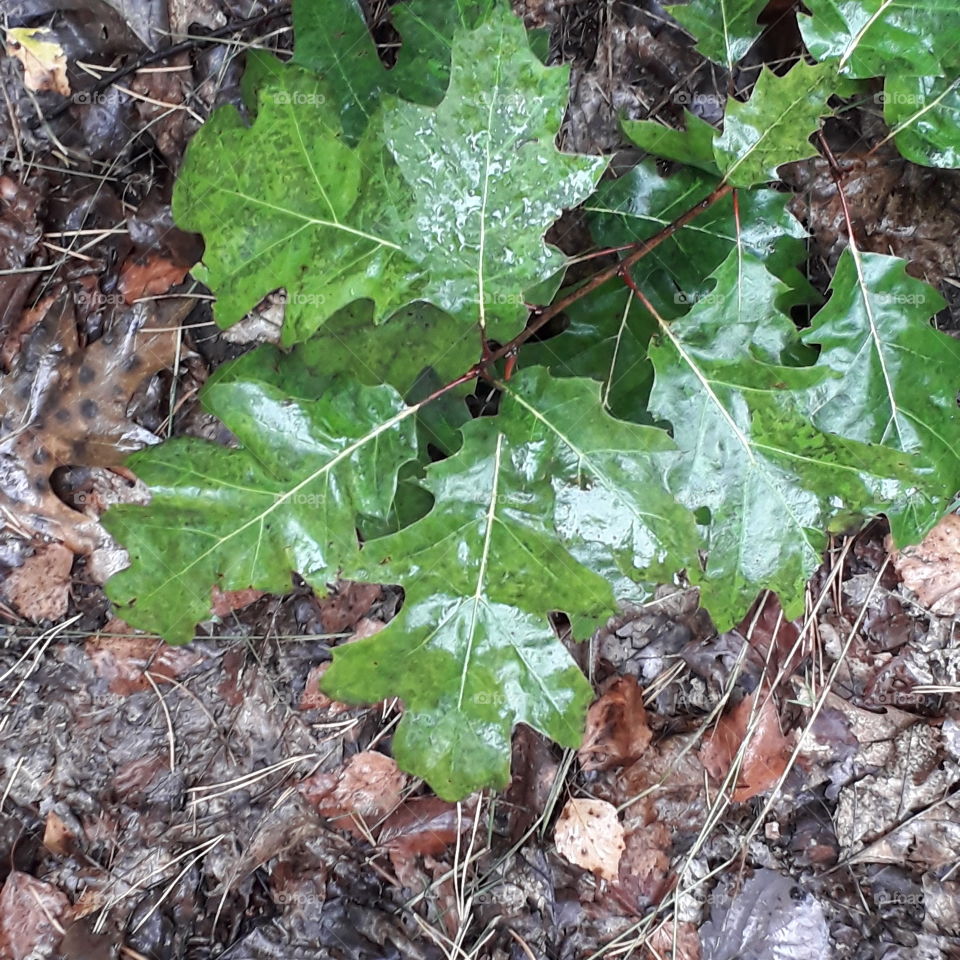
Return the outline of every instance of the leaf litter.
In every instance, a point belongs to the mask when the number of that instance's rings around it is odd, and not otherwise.
[[[822,650],[809,637],[817,627],[802,619],[799,653],[775,610],[718,636],[689,590],[672,611],[664,601],[633,611],[596,640],[607,661],[628,676],[602,675],[582,765],[543,743],[520,755],[539,761],[514,767],[514,781],[535,832],[516,852],[503,845],[494,805],[456,807],[400,780],[388,755],[396,705],[385,701],[375,714],[311,696],[336,634],[391,618],[366,593],[341,614],[298,584],[285,599],[227,591],[200,632],[225,638],[202,641],[186,659],[147,636],[78,638],[12,631],[3,666],[14,666],[39,635],[45,658],[3,685],[15,694],[4,744],[5,820],[4,862],[20,865],[4,879],[0,929],[17,929],[16,950],[99,958],[108,943],[148,956],[201,956],[181,931],[228,944],[224,957],[316,956],[318,949],[358,956],[442,956],[442,936],[459,937],[477,915],[509,917],[514,933],[476,947],[477,956],[576,956],[609,944],[655,957],[733,956],[783,957],[770,918],[822,945],[825,925],[839,956],[854,956],[858,941],[946,956],[951,883],[941,878],[958,854],[952,784],[948,705],[936,688],[950,688],[951,631],[916,593],[904,593],[886,558],[881,537],[859,537],[845,562],[818,572]],[[603,102],[611,65],[640,49],[639,75],[651,82],[657,55],[698,93],[699,113],[720,102],[725,85],[651,21],[638,30],[634,11],[611,9],[611,21],[584,20],[568,5],[552,42],[592,71]],[[706,869],[729,860],[750,805],[764,803],[790,755],[781,731],[802,734],[818,694],[816,666],[851,639],[849,688],[822,711],[817,758],[803,753],[751,854],[748,880],[737,895],[698,881]],[[540,841],[562,810],[555,790],[588,790],[614,809],[625,836],[608,901],[591,889],[595,870],[577,871]],[[856,875],[872,910],[867,919],[841,886],[830,886],[799,850],[769,839],[806,831],[798,810],[818,809],[817,825]],[[39,193],[13,181],[3,219],[12,267],[51,265],[55,251],[40,248]],[[52,289],[31,273],[3,277],[5,320],[7,369],[20,362],[35,326],[18,327],[26,304],[41,305]],[[168,252],[149,244],[121,255],[128,279],[120,297],[164,295],[179,274]],[[350,814],[395,797],[412,789],[375,838],[402,887],[370,871],[368,840],[336,825]],[[96,148],[106,157],[126,137],[116,117],[147,123],[161,114],[123,96],[81,113],[85,132],[112,131]],[[92,432],[94,447],[128,435],[141,444],[163,432],[161,418],[140,425],[126,417],[130,396],[145,384],[122,378],[114,422]],[[638,940],[633,926],[650,904],[670,905],[675,883],[684,917]],[[758,719],[755,753],[718,809],[718,786],[736,766],[735,736]],[[335,785],[327,822],[289,788],[319,776]],[[913,624],[926,649],[903,654],[882,648],[892,615]],[[69,603],[87,626],[103,627],[104,606],[81,578]],[[186,111],[176,110],[156,141],[160,153],[175,163]],[[179,90],[142,73],[130,88],[159,100],[181,103]],[[617,143],[615,104],[626,103],[623,89],[601,109],[604,144]],[[950,276],[949,244],[934,240],[927,277]],[[67,841],[36,845],[58,821],[85,854],[78,858]],[[660,76],[667,115],[680,118],[671,76]],[[73,433],[44,440],[74,465]],[[85,353],[90,315],[82,302],[76,356]],[[564,137],[597,137],[570,113]],[[45,502],[65,530],[82,520]],[[476,902],[464,912],[456,887],[466,881]],[[58,723],[75,732],[69,743],[49,738]],[[84,557],[100,535],[91,524],[88,541],[75,540]],[[897,609],[876,606],[880,589],[895,596]],[[697,744],[711,744],[709,783]],[[205,320],[202,312],[170,321],[172,328]],[[717,812],[728,835],[703,829]],[[224,928],[211,928],[223,896]],[[608,44],[594,39],[613,27],[620,33]],[[887,721],[871,734],[864,715]],[[75,278],[83,291],[91,289],[89,273]],[[689,886],[708,903],[692,907]],[[117,264],[97,266],[118,281]],[[151,36],[142,21],[127,33]],[[928,771],[943,768],[925,793]],[[914,692],[921,678],[934,691]],[[627,108],[646,119],[643,103]],[[101,649],[115,660],[102,668]]]

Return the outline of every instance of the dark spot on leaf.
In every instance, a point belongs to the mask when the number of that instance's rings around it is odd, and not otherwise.
[[[65,423],[71,419],[71,414],[68,409],[61,407],[54,412],[54,416],[57,421],[61,423]]]
[[[42,447],[35,450],[32,455],[32,459],[35,464],[42,464],[46,462],[50,459],[50,455],[48,451]]]
[[[98,413],[98,405],[91,399],[87,398],[82,401],[80,405],[80,411],[82,416],[86,419],[94,419]]]
[[[93,367],[85,364],[79,368],[78,381],[82,384],[89,384],[95,379],[96,373]]]

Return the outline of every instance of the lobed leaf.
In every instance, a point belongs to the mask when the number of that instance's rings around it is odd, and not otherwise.
[[[864,78],[893,74],[905,76],[940,76],[948,74],[960,64],[960,10],[954,0],[804,0],[812,15],[798,14],[801,33],[808,51],[817,61],[838,60],[837,69],[846,76]]]
[[[859,443],[822,432],[809,421],[802,398],[820,389],[832,373],[826,369],[789,367],[770,362],[789,334],[789,320],[776,310],[776,286],[772,275],[763,285],[758,274],[762,267],[732,253],[714,274],[717,283],[712,295],[699,301],[687,315],[670,323],[662,320],[649,352],[656,372],[650,409],[673,424],[673,435],[680,452],[668,476],[670,488],[689,509],[709,513],[704,531],[707,560],[701,584],[704,603],[721,630],[738,621],[761,588],[776,590],[790,619],[801,612],[806,581],[819,564],[826,541],[824,531],[835,519],[877,512],[908,490],[915,481],[908,458],[895,451]],[[753,276],[749,288],[741,284],[745,266]]]
[[[910,161],[921,165],[945,168],[960,168],[960,75],[951,78],[933,77],[887,76],[882,96],[885,121],[890,128],[899,152]]]
[[[697,41],[696,48],[703,56],[720,64],[732,71],[736,62],[743,58],[764,28],[756,20],[767,5],[767,0],[690,0],[682,5],[670,5],[665,8]]]
[[[210,616],[212,587],[226,591],[253,588],[276,593],[288,592],[293,571],[321,590],[358,551],[355,529],[358,515],[387,516],[393,504],[399,467],[416,456],[413,413],[391,386],[367,387],[336,380],[313,380],[313,394],[292,400],[284,389],[253,378],[225,378],[203,390],[204,407],[233,431],[241,446],[233,450],[185,436],[133,455],[128,462],[152,492],[148,507],[122,505],[108,510],[103,523],[130,553],[130,566],[109,581],[108,594],[123,618],[133,626],[156,631],[175,644],[191,640],[196,623]]]
[[[802,337],[808,343],[821,346],[818,365],[838,374],[822,383],[810,397],[812,419],[820,428],[851,439],[917,454],[926,476],[922,491],[895,503],[889,515],[899,542],[919,539],[941,515],[954,491],[960,488],[960,410],[956,404],[957,372],[960,367],[960,343],[930,326],[930,318],[946,304],[934,288],[907,275],[905,260],[879,254],[859,252],[852,243],[841,255],[831,286],[831,296]]]
[[[568,68],[544,67],[530,50],[522,23],[509,11],[501,9],[475,31],[458,34],[453,47],[451,81],[445,99],[436,109],[392,101],[384,137],[415,199],[403,242],[404,249],[427,270],[431,283],[426,298],[467,322],[477,322],[494,339],[507,340],[521,330],[527,314],[522,292],[558,272],[566,258],[542,238],[564,209],[578,205],[591,193],[606,164],[602,158],[562,154],[553,145],[567,102]]]
[[[828,64],[809,65],[801,61],[780,77],[764,66],[749,101],[741,102],[730,98],[727,103],[723,132],[715,141],[715,158],[725,180],[736,186],[747,187],[777,179],[777,170],[782,164],[806,158],[817,153],[809,141],[812,134],[819,128],[820,118],[828,113],[827,100],[831,93],[836,70]]]
[[[351,702],[400,695],[406,708],[392,746],[400,765],[425,778],[441,796],[455,798],[483,786],[504,787],[509,775],[509,736],[514,723],[525,722],[566,746],[578,746],[591,691],[546,622],[546,612],[560,608],[576,616],[600,617],[614,609],[609,579],[643,570],[656,577],[692,562],[696,550],[692,517],[664,490],[657,457],[673,447],[664,432],[614,420],[601,409],[596,383],[580,380],[553,381],[543,369],[531,369],[507,384],[500,415],[466,423],[461,452],[428,468],[426,482],[436,506],[425,518],[391,536],[365,544],[357,572],[370,578],[395,580],[405,586],[406,603],[399,617],[377,636],[338,648],[323,684],[329,694]]]

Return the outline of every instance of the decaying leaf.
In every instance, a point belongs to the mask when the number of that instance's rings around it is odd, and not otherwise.
[[[586,732],[579,753],[580,766],[586,771],[599,770],[632,762],[641,755],[651,740],[652,734],[647,724],[646,712],[643,702],[643,691],[633,676],[618,677],[588,710]]]
[[[65,504],[52,489],[49,477],[56,467],[67,465],[117,465],[132,451],[157,441],[154,435],[127,418],[127,406],[134,391],[150,375],[173,364],[177,339],[176,327],[191,307],[191,301],[171,300],[139,304],[129,310],[120,325],[83,350],[79,342],[72,298],[65,292],[49,300],[44,314],[27,336],[12,362],[10,373],[0,380],[0,509],[12,516],[23,533],[61,541],[77,554],[88,554],[104,536],[96,522]]]
[[[56,620],[65,615],[68,609],[70,577],[74,556],[71,550],[59,543],[40,544],[21,566],[14,568],[3,580],[0,590],[21,616],[33,621]]]
[[[0,893],[0,959],[13,960],[36,956],[49,956],[60,940],[62,928],[58,929],[59,923],[68,912],[70,904],[65,894],[51,884],[36,879],[28,874],[13,869],[7,876]]]
[[[764,792],[776,783],[786,768],[791,749],[791,741],[781,733],[778,714],[771,698],[766,696],[757,706],[758,693],[754,693],[743,698],[740,703],[723,715],[701,748],[700,755],[704,766],[715,780],[722,782],[735,763],[739,763],[736,781],[732,796],[734,802],[742,802]]]
[[[566,803],[556,824],[554,838],[558,853],[575,865],[595,873],[603,879],[612,882],[618,878],[620,861],[625,848],[624,828],[620,822],[615,807],[607,801],[588,798],[573,798]]]
[[[409,778],[399,770],[393,758],[374,751],[364,751],[353,756],[342,769],[334,772],[316,774],[301,783],[299,789],[316,807],[320,814],[332,820],[333,826],[348,830],[361,838],[369,835],[369,830],[375,823],[398,807]]]
[[[916,593],[920,602],[934,614],[948,617],[960,614],[960,516],[952,513],[945,515],[927,535],[920,544],[893,551],[891,559],[905,586]]]
[[[14,57],[24,65],[24,84],[30,90],[39,92],[50,90],[69,97],[71,90],[66,71],[67,60],[63,48],[56,40],[53,32],[45,28],[7,27],[7,55]]]
[[[119,621],[111,621],[102,632],[86,641],[84,650],[93,662],[97,674],[105,681],[110,692],[119,696],[126,696],[151,688],[150,680],[146,677],[146,670],[156,677],[175,678],[202,660],[200,655],[189,650],[173,648],[163,643],[155,637],[130,635],[119,631],[126,629],[126,625]]]

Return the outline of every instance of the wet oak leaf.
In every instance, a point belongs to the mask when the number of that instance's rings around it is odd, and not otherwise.
[[[183,436],[131,458],[130,466],[152,491],[148,507],[117,506],[106,513],[103,524],[128,548],[132,565],[109,581],[108,593],[128,624],[158,631],[170,642],[185,642],[193,637],[195,623],[210,616],[212,586],[225,591],[253,589],[282,594],[289,589],[293,571],[322,592],[358,549],[355,528],[357,515],[385,516],[394,499],[398,469],[416,456],[415,407],[406,406],[394,388],[315,378],[311,395],[302,390],[295,400],[275,385],[252,377],[214,382],[201,393],[205,409],[222,420],[240,442],[238,450]]]
[[[894,74],[905,76],[941,76],[955,73],[960,63],[960,45],[956,42],[960,32],[960,10],[954,0],[842,0],[804,0],[809,13],[798,13],[798,20],[805,45],[812,56],[819,61],[836,61],[837,69],[846,76],[864,78]]]
[[[359,0],[298,0],[294,3],[293,16],[295,38],[294,62],[316,72],[325,79],[347,135],[355,139],[362,134],[385,93],[396,94],[416,103],[435,104],[441,100],[449,82],[451,44],[457,28],[474,29],[493,8],[499,0],[411,0],[390,10],[392,23],[400,34],[402,43],[395,66],[390,69],[381,61]]]
[[[828,369],[791,367],[775,363],[769,352],[789,334],[789,320],[776,309],[776,280],[770,275],[765,288],[756,273],[745,297],[740,296],[745,259],[733,253],[715,273],[716,289],[681,319],[661,322],[649,353],[656,372],[650,409],[671,423],[680,454],[668,474],[669,489],[691,510],[708,512],[709,525],[703,529],[707,557],[704,569],[690,574],[699,580],[705,604],[721,631],[738,622],[761,588],[769,588],[779,593],[788,620],[800,614],[807,577],[819,566],[829,524],[879,512],[915,487],[918,479],[910,458],[893,450],[824,433],[810,422],[805,408],[812,394],[834,375]]]
[[[804,333],[802,339],[821,348],[817,365],[838,375],[824,382],[812,393],[810,411],[814,423],[823,430],[861,442],[880,444],[916,455],[925,474],[924,491],[910,492],[889,511],[894,538],[901,544],[919,539],[946,509],[947,502],[960,485],[960,411],[955,400],[960,362],[960,342],[932,327],[931,318],[946,304],[935,288],[906,274],[906,260],[880,254],[861,252],[851,245],[841,255],[832,281],[830,298]]]
[[[368,131],[356,146],[347,146],[324,84],[315,74],[261,53],[250,57],[244,83],[254,116],[249,127],[232,105],[217,110],[191,141],[174,193],[173,210],[179,227],[203,233],[206,243],[202,266],[193,271],[217,296],[214,311],[217,322],[225,328],[242,319],[265,295],[283,286],[287,292],[283,344],[304,340],[330,316],[354,300],[365,298],[375,303],[375,318],[382,319],[418,295],[418,271],[403,251],[396,216],[411,202],[376,129]]]
[[[696,48],[704,56],[732,70],[735,63],[743,57],[764,28],[757,21],[769,0],[691,0],[686,4],[669,6],[665,8],[697,41]]]
[[[349,703],[400,695],[407,708],[392,745],[400,766],[424,778],[443,797],[457,798],[482,786],[504,787],[509,780],[509,738],[514,723],[523,722],[571,748],[580,745],[590,689],[545,619],[546,612],[561,609],[580,617],[599,618],[612,610],[610,579],[624,581],[640,573],[651,575],[693,562],[694,534],[692,517],[664,490],[656,456],[673,448],[664,432],[619,421],[602,412],[597,384],[579,379],[553,380],[543,369],[526,370],[508,384],[499,416],[467,422],[461,452],[428,468],[425,484],[435,496],[434,510],[407,529],[364,545],[359,573],[370,579],[390,579],[403,585],[407,597],[400,615],[378,636],[337,649],[322,686],[329,695]]]
[[[506,340],[519,332],[527,315],[523,292],[555,274],[566,262],[561,252],[543,241],[544,234],[565,209],[577,206],[591,194],[607,162],[602,158],[559,153],[554,143],[567,105],[569,68],[543,66],[530,49],[522,22],[503,6],[475,31],[458,33],[453,44],[450,86],[444,99],[435,109],[388,99],[383,135],[415,199],[402,246],[406,253],[423,266],[431,281],[424,298],[464,320],[481,324],[492,338]]]
[[[940,77],[918,77],[897,75],[885,77],[883,100],[884,120],[893,133],[896,146],[901,155],[914,163],[927,166],[955,169],[960,166],[960,76]]]
[[[835,68],[828,64],[809,65],[802,60],[781,77],[764,66],[748,101],[728,100],[722,133],[715,139],[714,154],[725,181],[737,187],[749,187],[777,179],[777,169],[783,164],[815,155],[816,151],[809,138],[819,129],[821,117],[829,114],[828,97],[834,92]]]

